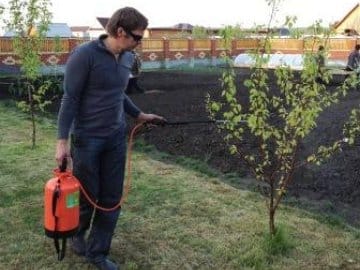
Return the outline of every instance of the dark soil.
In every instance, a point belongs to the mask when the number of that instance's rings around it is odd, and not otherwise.
[[[321,166],[307,166],[299,169],[296,173],[290,188],[291,200],[295,205],[305,200],[310,208],[333,216],[345,218],[351,225],[360,226],[360,146],[345,147],[342,152],[337,154]],[[144,94],[135,94],[131,95],[132,100],[144,111],[162,115],[170,121],[207,120],[208,116],[205,107],[205,98],[208,92],[212,96],[217,96],[221,87],[220,74],[204,74],[185,72],[144,72],[139,83],[148,91]],[[224,173],[237,173],[241,176],[247,176],[249,172],[246,165],[229,154],[222,135],[213,124],[198,124],[192,125],[158,127],[142,135],[148,143],[155,145],[158,150],[177,156],[184,156],[202,160]],[[304,142],[302,148],[302,154],[308,153],[320,145],[328,144],[334,140],[342,138],[342,127],[349,115],[351,109],[358,106],[360,101],[360,92],[352,90],[347,97],[338,104],[325,111],[321,116],[317,127]],[[242,84],[249,74],[248,70],[242,70],[237,76],[238,86]],[[256,179],[252,184],[246,183],[241,183],[242,179],[238,177],[238,186],[244,184],[248,187],[256,187]],[[329,91],[336,86],[331,84]]]
[[[360,143],[359,146],[346,147],[342,152],[337,154],[321,166],[308,166],[300,168],[296,173],[290,188],[290,195],[285,199],[289,204],[324,213],[332,217],[345,219],[349,224],[360,227]],[[170,121],[209,120],[205,107],[205,98],[208,92],[211,96],[218,97],[221,88],[220,73],[197,73],[173,71],[161,72],[143,72],[139,82],[147,91],[143,94],[131,94],[131,98],[143,111],[162,115]],[[248,181],[250,174],[246,165],[229,154],[221,133],[218,132],[214,124],[188,125],[157,127],[141,135],[148,143],[155,145],[157,149],[175,156],[184,156],[203,161],[224,174],[233,175],[237,173],[240,177],[232,178],[231,183],[237,187],[261,190],[260,186],[256,180]],[[342,137],[342,127],[351,109],[358,106],[360,101],[360,92],[352,90],[344,100],[322,113],[317,127],[306,139],[302,146],[302,154],[309,153],[319,145],[326,144]],[[237,76],[237,85],[242,85],[243,81],[249,76],[249,70],[240,70]],[[9,96],[4,89],[9,84],[8,80],[1,80],[5,83],[0,86],[0,98],[8,98]],[[244,91],[240,93],[241,98],[246,99],[247,93]],[[58,103],[51,108],[55,113],[58,109]],[[335,86],[329,86],[329,92]],[[336,78],[337,83],[342,78]]]

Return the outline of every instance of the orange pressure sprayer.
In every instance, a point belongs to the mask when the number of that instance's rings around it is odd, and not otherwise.
[[[115,206],[109,208],[105,208],[98,205],[95,202],[87,193],[77,178],[73,176],[71,171],[66,170],[68,160],[64,159],[60,167],[54,171],[54,177],[47,182],[45,186],[44,199],[44,220],[45,234],[54,239],[55,246],[59,261],[63,259],[65,255],[66,243],[66,238],[72,236],[77,232],[79,224],[79,199],[80,191],[91,205],[95,208],[104,211],[112,211],[120,207],[126,200],[131,184],[131,159],[133,139],[137,130],[144,124],[140,123],[135,126],[132,130],[129,138],[127,160],[127,166],[128,170],[126,183],[124,185],[124,193]],[[59,240],[62,239],[62,247],[60,250]]]
[[[49,237],[53,238],[59,261],[63,259],[65,255],[66,243],[66,238],[72,236],[77,232],[79,224],[79,195],[80,186],[78,180],[73,176],[71,172],[66,170],[67,162],[65,158],[59,168],[59,169],[54,170],[54,177],[47,182],[45,186],[44,199],[44,220],[45,234]],[[62,239],[62,247],[60,248],[59,240]]]

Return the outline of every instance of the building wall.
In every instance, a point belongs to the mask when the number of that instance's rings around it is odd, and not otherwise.
[[[148,37],[152,39],[153,38],[186,38],[186,37],[191,35],[191,31],[189,30],[171,29],[165,28],[163,29],[148,29]]]

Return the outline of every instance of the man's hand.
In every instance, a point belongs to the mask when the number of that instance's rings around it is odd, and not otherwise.
[[[61,165],[63,160],[66,158],[70,157],[70,151],[68,143],[68,140],[64,139],[60,139],[57,141],[55,158],[58,165],[59,166]]]
[[[141,112],[137,118],[136,120],[141,123],[146,122],[160,123],[159,124],[166,122],[166,119],[164,117],[154,114],[148,114]]]

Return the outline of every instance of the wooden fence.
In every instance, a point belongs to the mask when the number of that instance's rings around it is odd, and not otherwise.
[[[212,59],[221,57],[225,51],[224,46],[224,41],[220,39],[193,39],[189,38],[175,39],[164,39],[159,38],[155,39],[144,39],[138,49],[144,62],[148,61],[161,62],[161,61],[195,59]],[[283,39],[271,39],[272,53],[286,53],[301,54],[310,50],[317,50],[320,43],[324,45],[328,48],[330,59],[346,59],[349,53],[359,41],[353,38],[333,38],[326,41],[319,41],[311,38],[305,39],[293,39],[289,38]],[[68,39],[61,39],[57,41],[54,39],[46,39],[43,43],[41,55],[44,64],[51,64],[64,65],[70,51],[80,44],[89,40],[74,38]],[[2,37],[0,40],[0,65],[17,65],[17,61],[13,46],[13,39]],[[231,54],[234,56],[257,48],[262,40],[259,38],[242,39],[232,40],[231,49]]]

